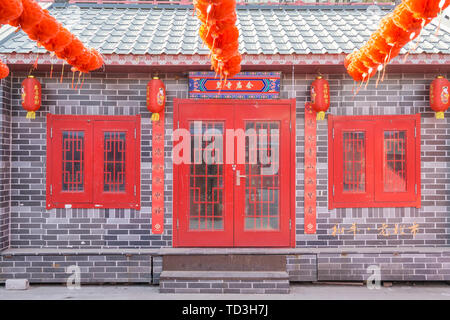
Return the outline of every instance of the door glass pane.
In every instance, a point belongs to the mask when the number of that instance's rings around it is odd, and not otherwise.
[[[84,138],[85,136],[83,131],[63,131],[62,134],[62,191],[84,191]]]
[[[365,132],[358,132],[352,131],[343,133],[343,164],[343,170],[344,174],[343,189],[346,192],[361,192],[365,191]]]
[[[385,192],[397,192],[406,191],[406,131],[384,131],[384,170],[383,183]]]
[[[189,230],[223,230],[224,186],[223,145],[224,124],[220,122],[206,121],[197,121],[190,123],[191,143],[191,162],[189,170],[190,174],[189,183],[189,195],[190,199],[189,214]]]
[[[104,186],[103,191],[108,192],[125,192],[125,171],[126,137],[126,132],[104,132]]]
[[[245,142],[245,220],[245,230],[279,230],[280,209],[279,162],[279,132],[280,124],[277,122],[253,121],[246,121],[245,126],[246,133]]]

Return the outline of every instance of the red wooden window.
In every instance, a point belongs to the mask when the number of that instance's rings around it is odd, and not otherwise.
[[[330,116],[328,120],[329,135],[329,208],[374,207],[420,207],[420,115],[409,115],[405,116]]]
[[[58,208],[128,208],[140,210],[140,116],[69,116],[49,114],[47,120],[47,209]]]

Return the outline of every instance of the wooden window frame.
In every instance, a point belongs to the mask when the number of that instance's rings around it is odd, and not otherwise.
[[[382,208],[397,207],[413,207],[420,208],[421,204],[420,155],[420,114],[410,115],[366,116],[337,116],[329,115],[328,120],[328,174],[329,178],[328,193],[328,206],[330,210],[336,208],[361,208],[378,207]],[[337,137],[343,131],[359,131],[363,130],[366,134],[366,158],[365,175],[366,187],[363,192],[343,192],[343,184],[342,139]],[[406,192],[384,192],[383,169],[384,131],[388,131],[389,129],[407,131],[406,142],[407,146],[406,157],[407,170],[406,175]]]
[[[46,209],[61,208],[126,208],[140,210],[140,153],[141,119],[140,115],[132,116],[119,116],[59,115],[47,114],[47,153],[46,172],[47,176],[46,183]],[[62,191],[62,131],[78,131],[84,131],[84,187],[82,191]],[[103,169],[104,161],[104,132],[125,132],[129,132],[126,136],[125,171],[126,180],[124,191],[112,192],[103,191],[104,183]]]

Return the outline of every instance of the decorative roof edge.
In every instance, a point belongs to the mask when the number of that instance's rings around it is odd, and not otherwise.
[[[382,3],[358,3],[336,4],[331,4],[327,3],[323,4],[310,4],[306,3],[300,4],[291,3],[277,4],[251,4],[237,3],[236,8],[239,9],[268,9],[315,10],[331,10],[335,9],[342,10],[364,10],[371,6],[375,5],[381,9],[393,9],[396,4]],[[106,3],[104,2],[100,3],[96,2],[74,2],[50,2],[52,8],[64,8],[70,6],[77,6],[81,8],[108,8],[131,9],[161,8],[168,9],[175,9],[180,8],[185,9],[194,8],[192,3],[187,4],[182,2],[178,3],[150,3],[136,2],[138,3],[128,2],[123,3],[117,2]],[[49,3],[47,0],[45,3]]]
[[[107,54],[103,55],[106,66],[158,66],[162,67],[167,66],[207,66],[211,63],[208,55],[185,55],[181,54],[177,55],[132,55]],[[243,54],[242,66],[277,66],[318,65],[331,66],[342,65],[346,54],[297,54],[283,55],[279,54],[269,55]],[[400,55],[391,62],[392,65],[450,65],[450,54],[434,53],[432,54],[422,53],[420,54],[409,54],[405,60],[405,55]],[[38,65],[60,65],[64,62],[49,54],[39,54],[33,53],[23,54],[13,53],[1,55],[5,58],[4,62],[10,65],[32,65],[38,59]]]

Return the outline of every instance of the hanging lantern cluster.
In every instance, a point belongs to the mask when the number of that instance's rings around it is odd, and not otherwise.
[[[6,78],[9,74],[9,69],[6,64],[4,64],[0,59],[0,79]]]
[[[18,18],[22,13],[23,8],[21,0],[0,0],[0,25],[9,24],[9,22],[14,20]]]
[[[450,0],[403,0],[403,2],[396,7],[393,12],[382,18],[380,22],[379,27],[371,36],[361,49],[353,52],[346,57],[344,63],[348,73],[355,81],[367,81],[379,71],[381,71],[392,59],[398,55],[402,47],[419,36],[420,33],[424,26],[431,22],[436,16],[450,5]]]
[[[212,67],[221,79],[231,77],[240,72],[242,58],[239,52],[239,32],[235,24],[237,20],[236,9],[236,0],[194,0],[194,6],[197,16],[202,23],[199,32],[200,37],[207,45],[210,51]]]
[[[103,59],[99,53],[94,49],[87,49],[80,40],[58,22],[55,18],[51,16],[47,10],[42,9],[38,3],[34,0],[22,0],[23,8],[22,14],[16,19],[10,22],[11,25],[19,27],[28,35],[30,39],[35,41],[51,52],[55,52],[58,58],[65,60],[69,64],[73,66],[73,71],[79,71],[85,73],[98,69],[103,65]]]
[[[26,118],[31,119],[35,119],[35,112],[40,108],[41,104],[41,85],[39,81],[32,76],[27,76],[29,77],[22,82],[22,106],[27,112]]]
[[[159,121],[160,117],[159,113],[163,112],[164,110],[166,98],[166,92],[164,84],[162,80],[161,81],[156,75],[153,79],[148,82],[147,87],[147,109],[152,113],[151,120],[154,121]]]
[[[0,0],[0,26],[8,23],[18,18],[22,14],[23,8],[21,0]],[[9,74],[9,69],[6,64],[4,64],[0,59],[0,79],[6,78]]]
[[[317,76],[311,85],[311,106],[317,113],[316,120],[325,120],[325,113],[328,109],[330,105],[330,96],[329,85],[328,81],[321,76]]]
[[[449,108],[450,104],[450,81],[446,79],[442,76],[439,76],[435,79],[434,79],[430,86],[430,105],[432,110],[436,112],[435,115],[436,119],[444,119],[444,112]]]

